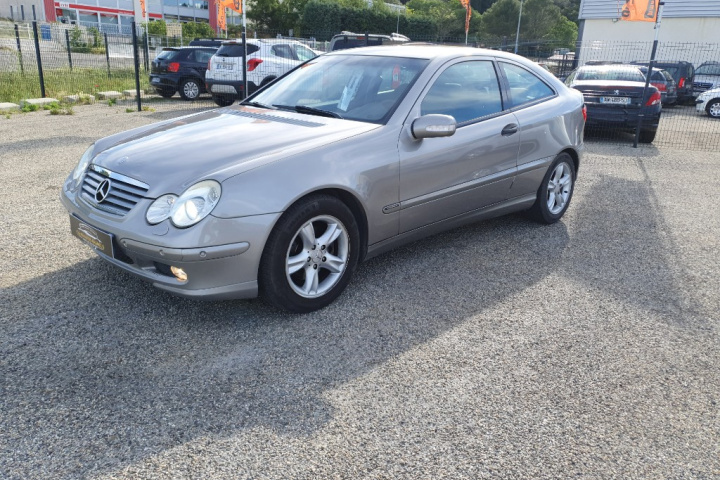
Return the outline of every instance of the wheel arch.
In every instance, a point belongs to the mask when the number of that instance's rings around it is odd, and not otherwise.
[[[575,149],[571,148],[566,148],[566,149],[560,152],[561,153],[567,153],[572,159],[575,172],[575,180],[577,179],[579,167],[580,159],[580,157],[578,153]]]

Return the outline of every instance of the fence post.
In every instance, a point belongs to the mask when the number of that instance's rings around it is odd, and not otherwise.
[[[16,23],[14,26],[16,38],[18,53],[19,62],[20,64],[21,74],[24,74],[24,69],[22,57],[21,44],[19,33],[18,25]]]
[[[71,72],[73,68],[71,52],[71,47],[69,35],[69,30],[65,28],[65,33],[67,49],[69,65]]]
[[[144,64],[146,73],[149,69],[149,48],[148,35],[146,30],[143,34],[144,59]]]
[[[109,51],[107,32],[104,32],[104,38],[106,54],[106,58],[108,73],[108,78],[112,77],[111,76],[110,64]]]
[[[33,21],[32,23],[33,27],[34,40],[36,52],[37,61],[41,91],[42,98],[46,98],[46,93],[45,88],[44,79],[40,49],[38,33],[37,22]]]
[[[132,30],[133,51],[134,61],[135,78],[136,90],[136,96],[137,100],[138,112],[142,111],[140,91],[139,66],[139,58],[138,39],[137,34],[136,23],[133,21],[131,30]]]

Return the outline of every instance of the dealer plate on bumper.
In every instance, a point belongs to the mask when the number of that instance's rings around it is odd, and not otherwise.
[[[110,257],[114,257],[113,243],[111,234],[104,232],[81,221],[76,217],[71,215],[70,217],[71,233],[81,240],[102,253]]]

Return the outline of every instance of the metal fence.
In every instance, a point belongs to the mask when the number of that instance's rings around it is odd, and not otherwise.
[[[152,62],[165,47],[186,46],[191,39],[179,37],[162,37],[147,35],[141,27],[110,30],[73,24],[53,23],[14,24],[0,21],[0,102],[20,103],[29,98],[51,97],[63,102],[105,102],[127,106],[128,110],[145,108],[186,110],[215,108],[216,104],[209,93],[203,91],[194,101],[184,101],[178,93],[167,99],[150,82]],[[617,62],[648,62],[653,42],[589,42],[570,48],[557,41],[518,41],[518,53],[542,65],[560,78],[566,77],[574,68],[590,63]],[[717,149],[720,145],[720,121],[697,109],[692,97],[673,106],[664,105],[656,138],[653,143],[657,145],[671,145],[688,149]],[[697,67],[705,62],[720,60],[720,44],[660,43],[656,59],[682,61]],[[248,39],[270,38],[297,41],[318,52],[327,51],[332,31],[290,38],[267,32],[250,31]],[[596,129],[587,131],[587,138],[604,142],[632,143],[634,135],[621,129]],[[505,38],[480,41],[473,38],[471,46],[507,51],[515,50],[515,42]],[[443,38],[440,43],[436,37],[411,38],[416,41],[463,45],[466,39]],[[288,60],[287,70],[298,62]]]

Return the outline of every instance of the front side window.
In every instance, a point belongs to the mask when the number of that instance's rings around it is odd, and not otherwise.
[[[441,114],[453,116],[458,124],[503,111],[502,101],[497,74],[491,61],[467,61],[450,66],[437,78],[423,100],[421,106],[421,114]]]
[[[419,74],[427,66],[428,60],[380,56],[334,55],[332,56],[319,56],[283,77],[253,97],[252,101],[282,109],[294,109],[299,106],[310,107],[327,112],[345,119],[384,124],[395,109]]]
[[[312,59],[317,55],[311,50],[301,45],[295,45],[295,49],[298,59],[302,61],[306,61]]]
[[[510,108],[532,102],[555,95],[555,93],[549,86],[533,73],[519,66],[503,62],[499,62],[510,88]]]

